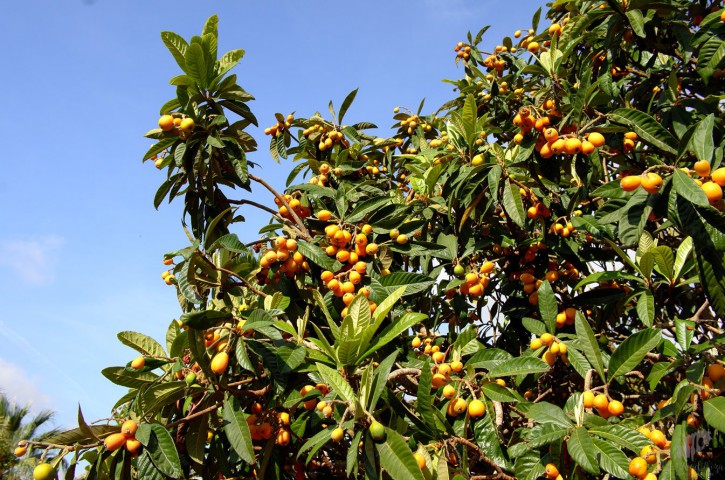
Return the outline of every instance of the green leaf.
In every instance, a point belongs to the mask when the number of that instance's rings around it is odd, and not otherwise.
[[[709,425],[721,432],[725,433],[725,397],[719,396],[718,397],[712,398],[703,403],[703,410],[705,419]]]
[[[350,408],[354,408],[356,397],[352,388],[348,382],[342,376],[339,372],[321,363],[316,363],[317,370],[325,383],[330,386],[332,392],[349,404]]]
[[[536,425],[530,429],[526,440],[533,448],[537,448],[548,445],[561,439],[566,436],[569,432],[571,425],[565,428],[552,423],[544,423]]]
[[[131,388],[138,388],[152,384],[158,380],[158,376],[150,372],[139,372],[129,371],[124,367],[110,367],[103,369],[101,373],[109,380],[115,384]]]
[[[715,126],[715,119],[713,113],[696,123],[695,129],[688,143],[688,150],[692,151],[698,160],[705,160],[712,163],[714,152],[714,147],[713,134]],[[684,173],[681,174],[686,176]]]
[[[220,321],[227,319],[231,319],[232,315],[227,312],[223,312],[215,310],[202,310],[200,311],[195,311],[182,314],[180,318],[181,323],[191,328],[202,330],[209,328]]]
[[[592,366],[599,375],[602,380],[606,378],[604,374],[604,366],[598,342],[586,318],[579,312],[577,312],[575,322],[575,329],[580,343],[581,349],[589,361]]]
[[[725,256],[720,252],[707,255],[696,248],[695,253],[699,275],[699,279],[707,294],[708,299],[712,307],[721,317],[725,317]]]
[[[145,451],[149,454],[154,466],[162,473],[173,478],[177,478],[182,476],[182,471],[179,456],[173,439],[170,434],[163,425],[156,423],[141,423],[136,433],[136,437],[145,447]]]
[[[395,272],[380,278],[380,283],[390,291],[391,293],[401,286],[406,286],[404,296],[413,295],[425,290],[435,284],[435,280],[426,275],[409,272]]]
[[[697,55],[697,71],[707,84],[717,68],[725,56],[725,44],[719,35],[712,35],[705,44],[702,45]]]
[[[339,264],[335,259],[328,256],[326,254],[321,248],[316,245],[307,242],[303,240],[298,240],[298,251],[308,259],[325,270],[336,271]]]
[[[421,367],[421,372],[418,379],[418,387],[416,397],[417,397],[416,410],[421,417],[423,421],[429,428],[434,429],[436,428],[437,424],[435,420],[433,409],[434,399],[431,394],[432,382],[432,375],[430,365],[430,363],[427,358]]]
[[[596,454],[596,450],[592,439],[587,431],[585,427],[577,427],[572,433],[567,442],[567,451],[576,462],[586,471],[595,475],[599,475],[599,469]]]
[[[547,328],[545,324],[538,320],[528,317],[524,317],[522,320],[522,325],[530,332],[538,336],[540,336],[547,332]]]
[[[193,78],[200,88],[205,88],[207,85],[207,68],[206,61],[202,47],[199,43],[193,43],[188,48],[185,55],[186,69],[187,73]]]
[[[609,361],[608,376],[608,383],[618,376],[623,375],[631,371],[643,360],[647,353],[653,349],[660,343],[661,337],[661,331],[653,329],[646,329],[632,335],[619,345],[619,347],[613,352]]]
[[[338,122],[341,123],[345,114],[350,106],[354,100],[359,89],[355,89],[349,93],[343,101],[339,111],[339,115]]]
[[[655,262],[659,268],[660,273],[664,275],[668,280],[672,280],[674,265],[674,255],[671,248],[663,245],[661,246],[655,247],[649,251],[653,254]]]
[[[424,476],[413,455],[406,441],[395,431],[386,427],[387,438],[385,442],[375,444],[382,468],[393,478],[397,480],[424,480]]]
[[[555,296],[552,288],[548,280],[544,280],[537,291],[538,291],[538,305],[541,317],[547,327],[548,332],[553,334],[556,330],[556,319],[558,312],[558,302]]]
[[[383,197],[374,197],[357,204],[351,213],[344,219],[349,222],[354,223],[362,221],[371,213],[379,211],[381,208],[392,204],[392,197],[381,196]]]
[[[636,305],[636,309],[638,316],[644,325],[651,328],[654,322],[655,314],[654,296],[651,290],[644,290],[638,297]]]
[[[112,433],[116,433],[120,432],[120,426],[102,425],[95,425],[93,426],[88,426],[91,432],[85,432],[79,428],[67,430],[53,434],[43,438],[43,441],[53,444],[69,445],[78,444],[83,444],[95,441],[98,437],[102,438]]]
[[[619,423],[614,425],[607,425],[590,428],[589,433],[608,440],[613,443],[629,450],[638,455],[642,448],[653,443],[649,439],[633,428],[624,426]]]
[[[256,462],[250,431],[246,419],[245,415],[237,399],[230,395],[224,402],[222,415],[224,422],[223,430],[232,448],[238,456],[248,464],[255,464]]]
[[[639,37],[644,38],[647,36],[644,30],[644,18],[640,10],[631,9],[626,11],[625,13],[633,30]]]
[[[599,464],[603,470],[618,478],[629,478],[628,469],[629,459],[622,451],[615,447],[611,443],[595,438],[591,439],[597,451],[597,457]]]
[[[677,194],[696,204],[707,207],[709,204],[707,197],[702,188],[697,185],[693,179],[679,169],[675,169],[673,175],[673,185]]]
[[[676,478],[681,479],[688,479],[689,477],[688,473],[689,469],[687,455],[687,424],[684,422],[676,425],[672,437],[670,449],[670,455]]]
[[[143,334],[131,331],[124,331],[117,334],[118,339],[124,344],[134,349],[144,355],[162,357],[166,357],[166,354],[162,346],[154,339]]]
[[[399,319],[394,322],[386,328],[377,336],[375,338],[360,359],[364,359],[379,349],[396,339],[400,338],[401,334],[429,317],[425,314],[419,313],[407,312]]]
[[[522,356],[502,361],[490,369],[489,374],[492,377],[496,378],[508,376],[521,375],[546,372],[549,368],[548,364],[536,357],[528,356]]]
[[[219,69],[217,73],[218,75],[222,75],[226,73],[236,66],[243,57],[245,53],[245,51],[241,49],[237,49],[228,52],[222,56],[222,57],[219,61]]]
[[[529,452],[516,458],[514,469],[517,479],[522,480],[536,480],[545,474],[545,466],[541,459],[541,455],[537,452]]]
[[[674,279],[680,278],[683,272],[683,269],[691,252],[693,244],[692,237],[688,237],[683,240],[678,247],[676,252],[676,256],[674,264]]]
[[[493,382],[489,382],[482,385],[481,389],[485,397],[493,401],[502,402],[515,402],[522,401],[522,398],[514,391],[506,387],[504,387]]]
[[[180,36],[173,32],[165,31],[160,33],[163,42],[171,53],[179,66],[182,70],[186,71],[185,55],[188,48],[188,43]]]
[[[571,429],[573,426],[572,422],[566,415],[562,409],[557,406],[543,401],[538,403],[532,404],[526,412],[526,416],[536,422],[542,424],[553,424],[566,429]]]
[[[519,190],[519,187],[513,184],[507,179],[503,192],[503,206],[505,211],[508,216],[515,224],[521,228],[524,228],[526,215],[524,211],[523,204]]]
[[[644,112],[634,109],[621,108],[616,110],[608,115],[615,122],[627,125],[644,141],[666,152],[673,154],[677,153],[674,147],[676,140],[656,119]]]

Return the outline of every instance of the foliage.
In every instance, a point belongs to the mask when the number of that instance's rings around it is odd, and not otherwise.
[[[89,427],[79,414],[79,428],[48,441],[76,446],[76,457],[89,461],[89,477],[180,478],[369,478],[424,479],[624,477],[646,457],[645,468],[663,478],[686,478],[689,460],[710,458],[722,442],[725,414],[720,392],[724,386],[725,234],[721,186],[725,184],[722,99],[725,26],[718,5],[681,0],[557,1],[544,15],[551,23],[542,29],[538,10],[528,32],[517,32],[488,54],[480,47],[486,28],[455,46],[464,77],[450,81],[458,95],[433,112],[396,110],[390,137],[372,136],[370,122],[343,123],[357,94],[353,90],[336,109],[302,118],[279,114],[267,130],[270,156],[295,163],[281,194],[250,171],[258,144],[244,129],[258,122],[247,104],[253,99],[230,72],[244,54],[239,49],[218,57],[216,16],[189,42],[167,31],[161,37],[183,72],[171,80],[177,95],[161,107],[160,128],[146,133],[155,142],[144,157],[166,173],[153,204],[182,199],[191,245],[165,254],[165,281],[176,288],[182,313],[169,327],[165,346],[138,332],[121,332],[119,339],[142,355],[132,363],[103,370],[109,380],[130,390],[114,406],[119,422],[129,417],[139,423],[140,452],[100,445],[121,427]],[[271,214],[258,239],[239,239],[240,210],[252,206]],[[703,427],[716,435],[703,451],[687,454],[687,436]],[[236,189],[253,190],[273,193],[276,206],[231,197]],[[713,464],[699,462],[700,474],[708,475]],[[654,444],[656,455],[641,452]]]

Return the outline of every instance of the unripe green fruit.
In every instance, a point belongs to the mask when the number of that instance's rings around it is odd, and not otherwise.
[[[369,426],[369,431],[374,441],[378,443],[381,443],[385,441],[386,437],[385,427],[380,423],[375,421]]]
[[[190,372],[190,373],[186,375],[185,380],[186,384],[189,386],[193,385],[196,381],[196,375],[194,372]]]
[[[464,275],[465,273],[465,268],[461,265],[459,264],[454,267],[454,275],[458,277],[460,277]]]

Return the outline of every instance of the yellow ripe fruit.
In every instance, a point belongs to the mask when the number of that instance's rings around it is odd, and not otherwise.
[[[610,414],[614,416],[618,416],[622,414],[624,410],[624,407],[622,403],[616,400],[614,400],[609,403],[607,408]]]
[[[642,176],[630,175],[632,176],[626,176],[621,179],[620,184],[621,188],[625,191],[629,192],[634,190],[638,188],[642,182]]]
[[[555,154],[559,154],[565,152],[566,146],[566,140],[560,138],[555,141],[550,145],[551,151]]]
[[[556,355],[558,355],[560,351],[559,343],[553,343],[550,347],[549,351],[553,354]]]
[[[707,197],[710,204],[714,205],[718,203],[722,200],[723,196],[722,186],[721,188],[716,182],[709,181],[704,183],[701,187],[705,193]]]
[[[131,363],[131,367],[135,370],[139,370],[145,367],[145,357],[143,356],[139,356],[134,359]]]
[[[362,226],[361,230],[365,235],[369,235],[371,234],[373,230],[371,225],[367,224],[366,224]]]
[[[592,143],[587,140],[583,140],[585,141],[582,141],[582,147],[581,152],[586,155],[589,155],[594,152],[595,148],[595,147]]]
[[[725,167],[720,167],[713,172],[711,173],[711,177],[712,181],[716,183],[722,187],[725,187]]]
[[[707,369],[707,376],[714,382],[716,382],[725,376],[725,368],[720,364],[716,363],[708,366]]]
[[[460,361],[452,361],[450,365],[452,371],[457,373],[462,371],[463,369],[463,363]]]
[[[634,476],[638,478],[643,478],[647,474],[647,470],[648,464],[642,457],[636,457],[630,461],[628,469],[629,473]]]
[[[134,438],[128,438],[125,444],[126,450],[133,456],[137,456],[141,453],[142,445],[140,441]]]
[[[594,401],[595,397],[593,393],[590,391],[584,391],[582,395],[583,406],[586,408],[592,408],[594,405]]]
[[[421,454],[417,452],[416,451],[413,455],[420,469],[424,469],[426,466],[426,461],[425,457]]]
[[[286,426],[290,425],[290,418],[289,413],[285,412],[279,412],[277,415],[277,419],[279,424],[285,426]]]
[[[397,244],[403,245],[408,243],[408,236],[405,234],[399,234],[401,235],[397,236],[395,240]]]
[[[365,248],[366,254],[371,255],[375,255],[378,251],[378,245],[374,243],[369,243]]]
[[[558,271],[554,270],[546,272],[546,279],[551,283],[552,283],[558,280],[559,276],[559,275]]]
[[[421,340],[419,337],[415,337],[412,341],[411,344],[413,348],[419,348],[421,345]]]
[[[333,430],[331,434],[331,438],[334,442],[338,443],[343,440],[344,435],[344,431],[342,428],[338,427],[337,428]]]
[[[631,132],[627,132],[624,134],[624,138],[627,139],[634,141],[636,141],[638,137],[638,135],[634,132],[629,131]]]
[[[653,173],[642,174],[641,181],[641,185],[649,194],[654,194],[660,191],[663,181],[659,174]]]
[[[532,340],[530,344],[530,348],[533,350],[537,350],[543,346],[543,345],[540,339],[536,338]]]
[[[435,363],[442,363],[445,359],[445,353],[440,351],[436,351],[438,352],[433,353],[432,358]]]
[[[34,468],[33,473],[33,480],[50,480],[56,478],[56,473],[54,469],[50,464],[46,463],[40,463]]]
[[[136,432],[138,428],[138,424],[133,420],[127,420],[122,424],[121,431],[124,435],[128,438],[134,437]]]
[[[400,234],[399,230],[397,229],[392,229],[389,233],[390,238],[393,240],[397,239],[397,238]]]
[[[320,210],[317,214],[318,219],[322,221],[328,221],[332,217],[332,213],[330,211],[326,210]]]
[[[554,23],[549,27],[548,31],[551,36],[557,35],[561,33],[562,29],[561,25]]]
[[[609,401],[605,394],[599,394],[595,396],[594,401],[594,406],[598,409],[604,410],[608,410]]]
[[[559,475],[559,472],[557,468],[554,464],[547,464],[545,468],[545,474],[548,478],[552,480],[556,479]]]
[[[438,373],[432,375],[432,387],[437,389],[448,384],[448,379],[445,375]]]
[[[164,115],[162,116],[161,116],[158,122],[159,127],[164,131],[169,131],[173,129],[174,127],[174,120],[172,116],[170,115]]]
[[[544,132],[544,136],[546,140],[548,143],[552,143],[556,141],[558,139],[559,135],[557,130],[553,128],[547,128]]]
[[[568,138],[565,142],[565,150],[567,154],[572,155],[576,155],[582,151],[582,144],[580,140],[576,138]]]
[[[642,480],[657,480],[657,476],[653,473],[649,473],[643,477]],[[697,478],[696,476],[695,478]]]
[[[658,449],[654,446],[650,445],[643,448],[640,453],[640,457],[644,459],[648,464],[652,464],[656,463],[657,459],[657,455]]]
[[[452,372],[450,365],[449,365],[445,363],[441,363],[441,364],[437,366],[437,372],[446,376],[446,377],[450,376],[451,370]]]
[[[539,50],[539,43],[534,41],[528,44],[527,49],[530,53],[537,53]]]
[[[540,339],[542,344],[546,346],[547,346],[551,345],[554,340],[554,336],[548,333],[543,333],[545,334],[542,334]]]
[[[21,446],[17,446],[14,450],[14,454],[16,457],[20,457],[26,454],[27,452],[27,446],[23,445]]]
[[[700,160],[702,161],[695,162],[694,167],[695,172],[701,177],[705,177],[709,176],[711,171],[711,167],[709,162],[705,160]]]
[[[184,132],[188,133],[192,132],[195,126],[194,120],[190,118],[187,117],[182,120],[180,124],[180,129]]]
[[[650,435],[651,440],[657,447],[661,448],[665,448],[667,441],[665,434],[662,431],[658,430],[653,430]]]
[[[601,133],[597,132],[592,132],[590,133],[589,133],[587,138],[590,143],[595,147],[600,147],[604,145],[605,145],[605,138]]]
[[[443,397],[450,400],[451,399],[455,397],[456,393],[456,388],[450,385],[446,385],[443,389],[442,394]]]
[[[468,405],[465,399],[459,398],[458,398],[451,401],[452,409],[455,414],[458,415],[462,413],[466,412]]]
[[[229,356],[227,352],[218,352],[213,358],[211,364],[211,369],[214,373],[221,374],[227,369],[229,362]]]
[[[478,154],[474,156],[471,162],[471,163],[473,166],[477,166],[483,164],[484,160],[483,156],[480,154]]]
[[[125,446],[127,438],[123,433],[114,433],[105,438],[104,443],[105,448],[110,451],[114,451],[119,449],[124,446]]]
[[[543,359],[549,366],[553,366],[556,361],[557,356],[549,350],[548,350],[543,354]]]
[[[470,402],[468,406],[468,415],[473,418],[479,418],[485,414],[485,404],[481,400],[475,399]]]

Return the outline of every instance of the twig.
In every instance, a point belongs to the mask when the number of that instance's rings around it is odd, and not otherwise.
[[[304,224],[301,219],[297,214],[290,206],[286,199],[282,196],[272,187],[264,180],[254,175],[249,174],[249,178],[261,184],[266,188],[284,205],[295,220],[295,222],[299,228],[302,237],[307,241],[312,241],[312,238],[307,228]]]
[[[238,274],[232,271],[223,268],[216,265],[204,255],[200,256],[213,268],[218,271],[222,272],[239,279],[244,285],[256,294],[265,297],[269,295],[251,285],[248,281]]]
[[[470,477],[470,480],[492,480],[496,479],[509,480],[516,480],[516,478],[506,474],[502,470],[500,466],[486,456],[480,447],[466,439],[459,437],[454,437],[447,440],[450,443],[456,443],[464,445],[474,451],[479,459],[487,464],[496,470],[496,475],[478,475]]]

